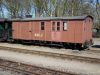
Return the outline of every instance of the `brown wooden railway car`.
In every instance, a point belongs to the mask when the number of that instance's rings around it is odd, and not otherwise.
[[[26,41],[37,42],[41,42],[47,44],[51,44],[55,43],[57,44],[61,44],[65,46],[68,45],[73,46],[73,44],[75,48],[76,46],[80,47],[83,46],[85,47],[90,46],[88,45],[92,43],[92,33],[93,17],[91,16],[76,16],[72,17],[55,17],[43,18],[29,19],[31,18],[23,19],[12,20],[13,37],[14,40]]]

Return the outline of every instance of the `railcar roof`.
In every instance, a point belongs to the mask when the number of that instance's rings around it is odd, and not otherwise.
[[[8,19],[4,18],[0,18],[0,22],[3,22]]]
[[[41,21],[48,20],[83,20],[87,18],[88,17],[92,18],[93,20],[93,17],[88,15],[89,16],[86,15],[84,16],[75,16],[63,17],[49,17],[37,18],[26,18],[22,19],[22,18],[11,19],[10,21],[32,21],[37,20],[35,21],[39,20]]]

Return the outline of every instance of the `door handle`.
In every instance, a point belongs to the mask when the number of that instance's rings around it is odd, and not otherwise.
[[[14,31],[14,30],[15,29],[11,30]]]
[[[31,30],[28,32],[33,32]]]

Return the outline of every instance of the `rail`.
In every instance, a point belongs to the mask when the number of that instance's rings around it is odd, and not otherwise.
[[[65,54],[53,52],[40,51],[32,50],[22,49],[18,48],[14,48],[8,47],[0,46],[0,49],[5,50],[16,52],[28,54],[34,54],[46,56],[54,57],[63,59],[67,59],[76,60],[88,62],[93,63],[100,63],[100,59],[98,58],[89,57],[83,56],[74,55],[70,54],[72,55],[68,54]]]
[[[4,70],[8,70],[12,72],[19,73],[23,75],[77,75],[79,74],[74,74],[62,72],[48,69],[34,66],[30,65],[27,65],[22,63],[14,62],[6,60],[0,59],[0,68],[2,68]]]

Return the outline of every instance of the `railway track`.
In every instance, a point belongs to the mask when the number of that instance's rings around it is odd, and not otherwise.
[[[92,52],[96,53],[100,53],[100,50],[95,50],[92,49],[87,51],[87,52],[91,52],[94,53]]]
[[[79,74],[74,74],[62,72],[48,69],[34,66],[30,65],[27,65],[22,63],[14,62],[6,60],[0,59],[0,68],[2,68],[4,70],[8,70],[12,72],[17,73],[24,75],[77,75]]]
[[[15,48],[8,47],[0,46],[0,50],[4,50],[16,52],[28,54],[35,54],[40,55],[53,57],[58,58],[64,59],[75,60],[83,61],[91,63],[100,63],[100,59],[98,58],[88,57],[82,56],[72,55],[59,53],[49,52],[42,51],[30,50],[25,49]]]
[[[88,49],[88,52],[100,53],[100,49],[92,48],[91,47],[89,51]]]

